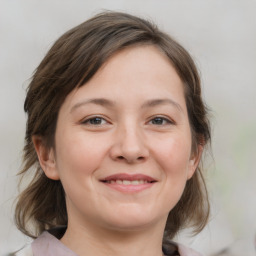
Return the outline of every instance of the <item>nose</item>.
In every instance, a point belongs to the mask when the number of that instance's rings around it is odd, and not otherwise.
[[[126,162],[130,164],[135,163],[143,162],[147,159],[149,155],[149,151],[142,131],[136,125],[132,126],[133,125],[128,125],[121,128],[119,128],[114,136],[113,143],[110,154],[112,159],[116,161]]]

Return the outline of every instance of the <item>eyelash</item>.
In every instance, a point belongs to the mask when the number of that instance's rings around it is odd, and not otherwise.
[[[108,121],[104,118],[100,116],[96,116],[85,119],[81,123],[85,125],[98,126],[104,125],[108,123]],[[156,116],[152,118],[151,118],[148,123],[151,123],[153,125],[159,126],[175,124],[174,121],[173,121],[168,118],[160,116]],[[154,121],[159,122],[159,121],[162,123],[153,123]],[[103,125],[102,122],[102,121],[104,121]],[[96,124],[95,122],[96,120]]]
[[[91,117],[86,119],[81,122],[81,123],[85,125],[98,126],[103,125],[108,123],[108,121],[102,117],[100,116],[93,116],[95,117]],[[94,121],[98,122],[98,121],[102,122],[100,121],[105,121],[105,123],[104,124],[100,123],[91,123]]]
[[[148,121],[153,125],[160,126],[166,125],[170,125],[175,124],[174,121],[173,121],[168,118],[160,116],[156,116],[152,118]],[[155,124],[152,123],[154,120],[156,121],[158,118],[158,121],[166,122],[163,124],[164,123],[159,124],[155,123]]]

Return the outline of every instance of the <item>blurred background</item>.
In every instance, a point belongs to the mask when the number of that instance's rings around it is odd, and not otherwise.
[[[20,170],[26,118],[23,109],[26,88],[33,72],[54,41],[67,30],[103,10],[112,10],[123,11],[153,20],[159,27],[173,36],[189,51],[194,58],[201,72],[204,97],[211,110],[211,116],[213,129],[212,156],[208,156],[206,165],[207,171],[207,180],[209,187],[212,206],[212,211],[210,223],[201,234],[194,237],[187,231],[180,234],[177,240],[203,253],[207,256],[213,255],[220,256],[255,255],[256,211],[256,78],[256,0],[138,0],[100,0],[96,1],[80,0],[46,0],[42,1],[28,0],[0,0],[0,147],[0,255],[5,255],[22,247],[28,240],[15,227],[13,222],[14,200],[17,194],[18,179],[15,174]]]

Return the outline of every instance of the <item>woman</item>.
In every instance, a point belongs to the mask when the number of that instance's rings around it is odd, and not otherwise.
[[[209,213],[209,204],[203,176],[198,166],[204,148],[211,138],[206,109],[201,98],[200,80],[194,63],[187,51],[175,41],[149,22],[128,14],[113,12],[104,12],[72,29],[58,39],[36,70],[28,89],[24,107],[28,115],[24,153],[24,167],[20,174],[25,175],[29,170],[35,174],[32,181],[19,197],[15,215],[18,228],[27,235],[37,239],[17,255],[87,255],[184,255],[198,255],[193,252],[171,241],[180,229],[191,226],[198,232],[205,226]]]

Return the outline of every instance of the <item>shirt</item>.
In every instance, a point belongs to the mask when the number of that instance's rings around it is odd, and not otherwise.
[[[47,231],[45,231],[36,239],[32,242],[32,244],[26,246],[22,249],[14,254],[16,256],[54,256],[58,255],[65,256],[78,256],[78,255],[67,247],[55,236]],[[191,249],[179,244],[178,249],[180,256],[203,256]]]

